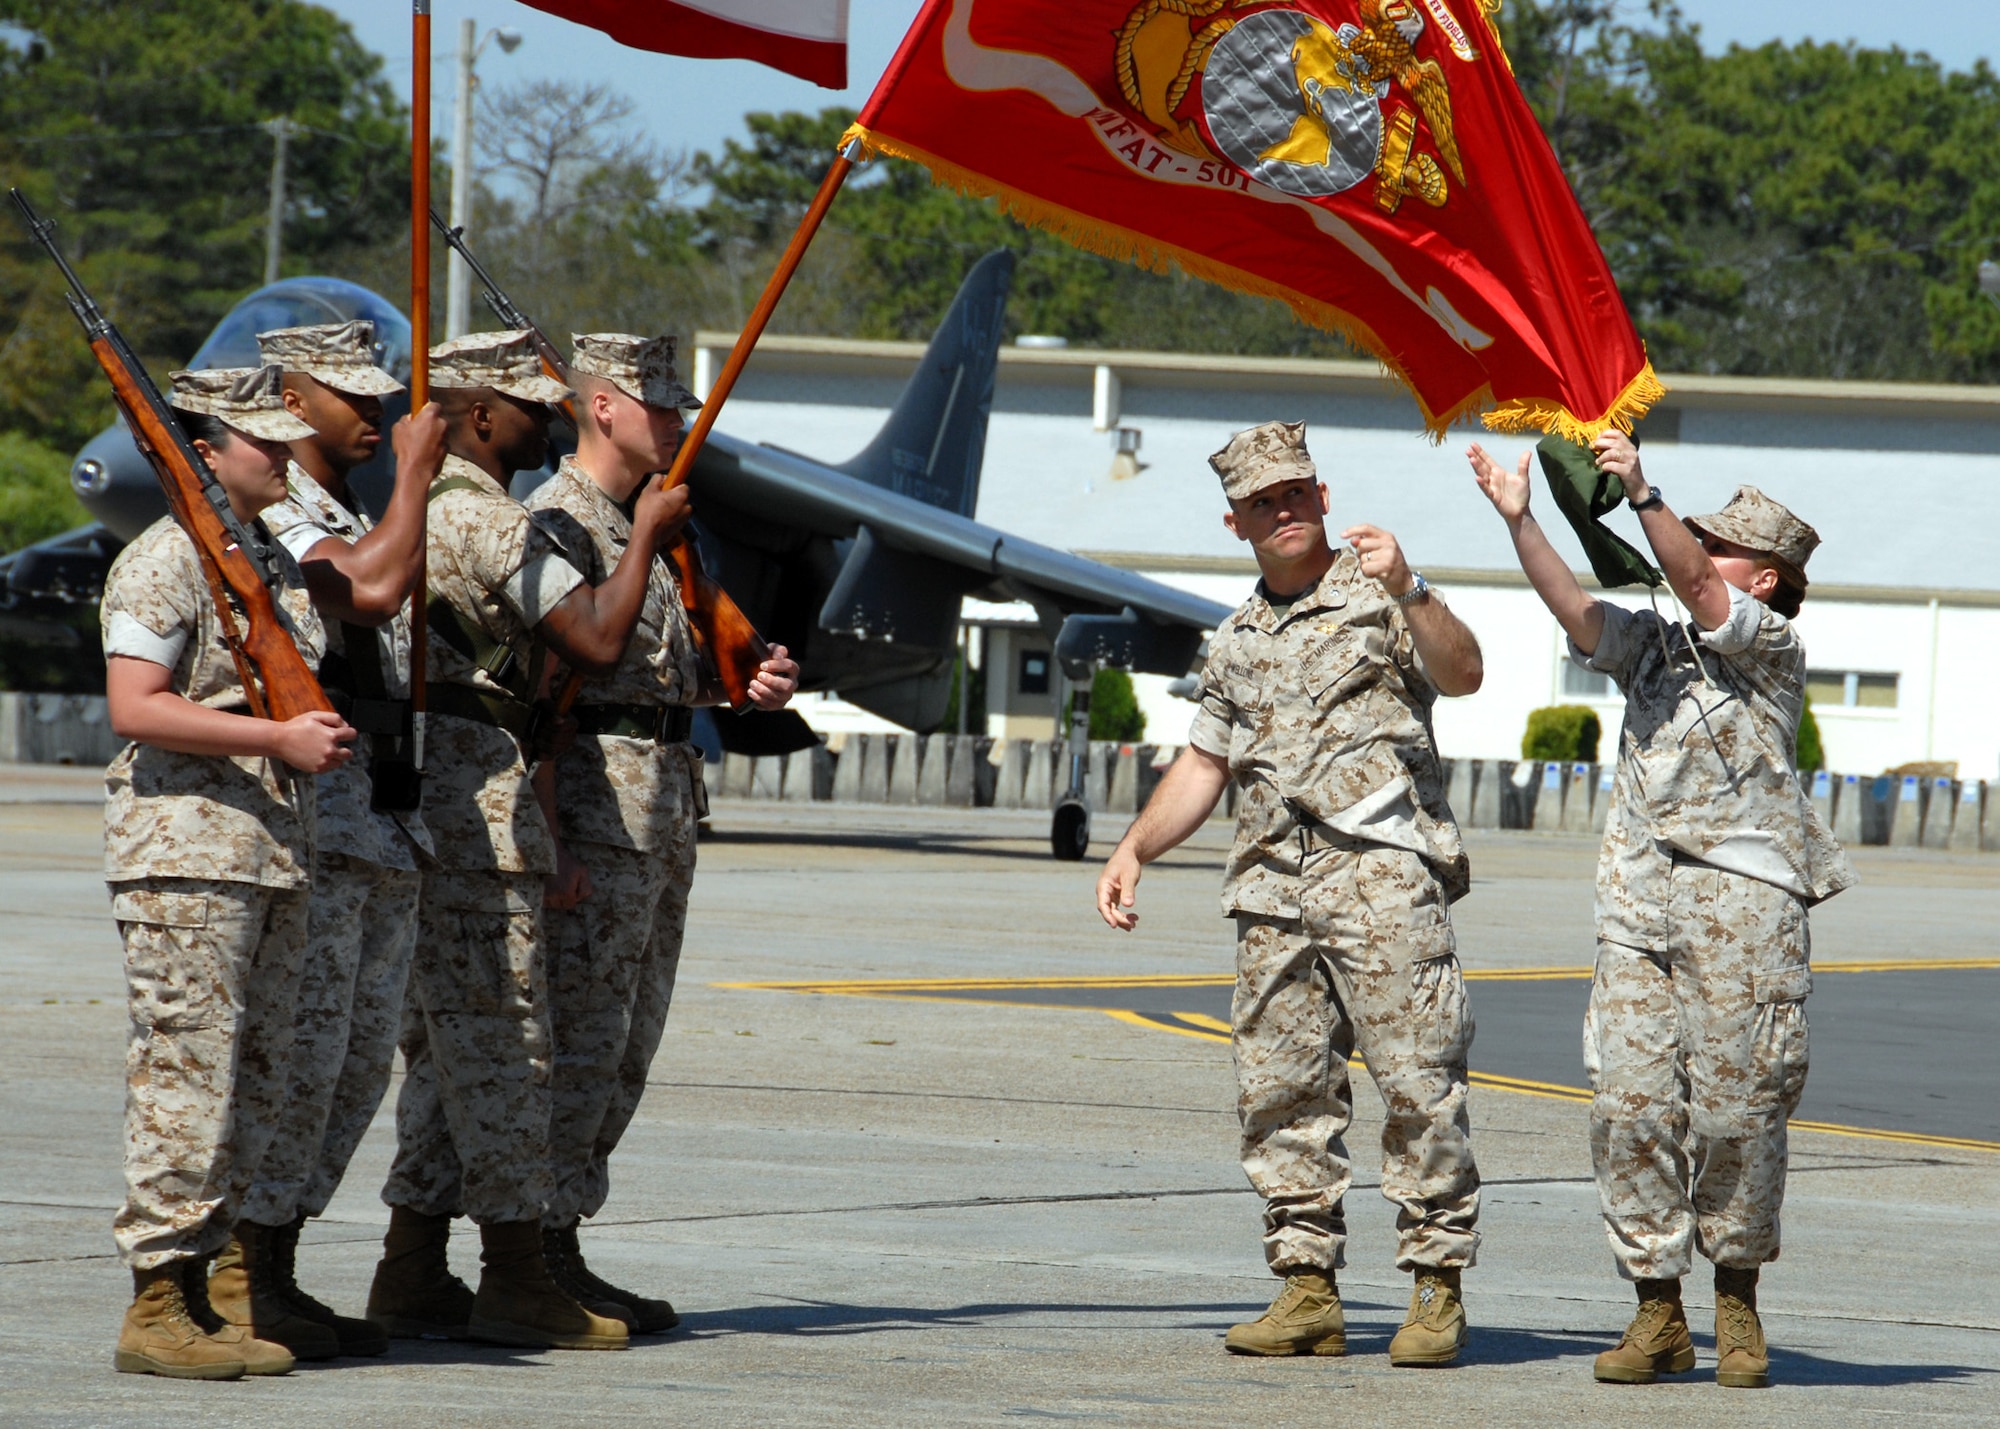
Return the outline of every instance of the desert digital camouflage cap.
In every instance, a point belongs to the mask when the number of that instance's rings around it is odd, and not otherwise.
[[[1316,468],[1305,446],[1305,424],[1270,421],[1235,434],[1224,448],[1210,456],[1209,464],[1221,479],[1225,495],[1232,500],[1242,499],[1267,486],[1296,478],[1317,480]]]
[[[1802,590],[1808,585],[1804,567],[1821,540],[1818,533],[1784,506],[1751,485],[1740,486],[1722,510],[1712,514],[1685,518],[1685,524],[1699,533],[1703,532],[1770,557],[1788,579]]]
[[[607,380],[638,401],[659,408],[698,408],[702,405],[679,379],[675,367],[677,338],[669,334],[649,339],[621,333],[573,334],[572,372],[589,374]]]
[[[171,373],[170,405],[180,411],[212,416],[249,436],[271,441],[288,442],[314,437],[314,429],[285,410],[282,398],[283,369],[273,364],[256,368],[219,368]]]
[[[380,397],[403,391],[403,385],[378,365],[373,322],[359,319],[342,323],[286,328],[258,334],[260,360],[292,372],[303,372],[328,387],[348,394]]]
[[[522,401],[552,404],[572,399],[576,393],[545,373],[528,330],[466,334],[430,349],[429,381],[434,388],[489,388]]]

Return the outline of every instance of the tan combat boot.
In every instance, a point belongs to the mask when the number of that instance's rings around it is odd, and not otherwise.
[[[146,1270],[134,1270],[134,1300],[125,1315],[113,1362],[117,1372],[156,1375],[173,1378],[225,1380],[241,1378],[247,1367],[235,1349],[212,1338],[188,1314],[182,1287],[179,1263]]]
[[[1756,1307],[1757,1268],[1738,1269],[1719,1265],[1715,1267],[1717,1383],[1723,1387],[1764,1388],[1770,1384],[1768,1349]]]
[[[300,1316],[279,1294],[271,1276],[270,1244],[273,1228],[246,1221],[237,1223],[229,1245],[216,1257],[207,1287],[210,1304],[223,1320],[242,1329],[255,1338],[283,1346],[298,1360],[316,1361],[334,1358],[339,1352],[339,1339],[331,1328]]]
[[[451,1215],[427,1215],[406,1206],[393,1206],[390,1225],[372,1284],[365,1315],[391,1338],[460,1340],[466,1338],[474,1300],[473,1290],[450,1272],[448,1252]]]
[[[552,1277],[568,1294],[596,1314],[622,1319],[633,1333],[646,1334],[666,1332],[678,1326],[680,1319],[669,1301],[644,1297],[608,1283],[589,1269],[580,1247],[578,1222],[564,1228],[544,1229],[544,1251]]]
[[[340,1355],[378,1356],[387,1353],[389,1339],[381,1327],[368,1320],[342,1316],[301,1289],[296,1282],[296,1252],[307,1217],[301,1216],[286,1225],[269,1229],[268,1278],[271,1294],[295,1316],[330,1329],[336,1338]]]
[[[1681,1298],[1680,1280],[1640,1280],[1635,1283],[1640,1306],[1617,1346],[1598,1355],[1594,1364],[1594,1377],[1602,1383],[1651,1384],[1663,1373],[1681,1373],[1694,1368],[1696,1358]]]
[[[1417,1267],[1410,1306],[1403,1325],[1392,1339],[1388,1350],[1392,1367],[1444,1367],[1455,1362],[1468,1339],[1468,1325],[1461,1298],[1461,1272],[1459,1268]]]
[[[488,1343],[534,1349],[622,1350],[629,1346],[628,1329],[622,1320],[593,1314],[568,1295],[550,1278],[543,1250],[543,1234],[539,1220],[482,1225],[482,1275],[468,1324],[469,1337]]]
[[[226,1346],[245,1365],[245,1374],[253,1376],[281,1376],[291,1373],[296,1357],[283,1345],[256,1337],[250,1330],[226,1320],[213,1306],[209,1298],[210,1263],[217,1257],[211,1255],[181,1262],[181,1290],[187,1314],[209,1337]]]
[[[1264,1314],[1254,1321],[1232,1327],[1225,1338],[1225,1349],[1234,1354],[1269,1356],[1305,1355],[1342,1356],[1346,1353],[1344,1314],[1332,1271],[1315,1268],[1298,1268],[1289,1272],[1283,1289]]]

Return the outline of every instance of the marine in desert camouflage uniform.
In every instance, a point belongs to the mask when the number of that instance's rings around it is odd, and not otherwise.
[[[107,576],[100,609],[110,720],[127,743],[107,770],[106,875],[124,948],[130,1024],[126,1062],[125,1199],[114,1221],[114,1239],[136,1283],[114,1358],[118,1370],[195,1379],[289,1371],[292,1355],[214,1316],[207,1299],[207,1261],[227,1244],[244,1195],[287,1104],[293,1005],[306,944],[315,774],[344,762],[354,732],[336,714],[313,712],[282,723],[253,718],[193,542],[171,517],[156,522],[119,553]],[[284,495],[285,442],[311,432],[281,406],[278,368],[174,373],[170,402],[243,523]],[[310,665],[324,649],[323,628],[294,565],[274,549],[281,578],[276,609]]]
[[[1811,808],[1795,769],[1795,739],[1804,699],[1805,653],[1794,626],[1817,533],[1755,487],[1741,487],[1721,513],[1679,521],[1644,479],[1636,449],[1624,433],[1608,432],[1596,442],[1599,466],[1619,477],[1674,592],[1694,619],[1690,626],[1608,605],[1585,594],[1528,512],[1527,458],[1510,474],[1475,446],[1471,454],[1477,480],[1510,526],[1523,567],[1568,634],[1572,660],[1610,675],[1627,701],[1597,886],[1598,953],[1583,1048],[1595,1091],[1591,1117],[1592,1156],[1607,1230],[1621,1275],[1635,1282],[1641,1307],[1618,1346],[1597,1358],[1597,1379],[1641,1384],[1696,1364],[1679,1290],[1696,1248],[1716,1266],[1718,1382],[1738,1388],[1768,1385],[1768,1353],[1755,1305],[1759,1267],[1779,1255],[1788,1119],[1799,1103],[1807,1071],[1806,997],[1812,988],[1807,909],[1853,881],[1845,857]]]
[[[1188,746],[1109,861],[1098,886],[1099,910],[1113,927],[1130,928],[1139,870],[1197,829],[1233,777],[1240,799],[1222,906],[1237,924],[1237,978],[1232,1013],[1244,1171],[1265,1201],[1266,1262],[1288,1282],[1264,1318],[1231,1330],[1227,1348],[1247,1354],[1345,1354],[1344,1323],[1333,1274],[1345,1262],[1344,1194],[1352,1177],[1342,1138],[1352,1115],[1347,1059],[1359,1050],[1385,1103],[1382,1193],[1398,1206],[1399,1265],[1416,1279],[1409,1314],[1389,1350],[1394,1365],[1451,1364],[1466,1340],[1459,1274],[1475,1260],[1479,1181],[1468,1134],[1466,1057],[1473,1030],[1447,907],[1468,888],[1467,862],[1444,794],[1429,713],[1438,695],[1471,694],[1483,677],[1477,641],[1405,561],[1393,536],[1369,525],[1349,528],[1337,553],[1325,538],[1326,491],[1306,450],[1303,424],[1268,423],[1241,433],[1211,459],[1229,500],[1228,527],[1255,550],[1264,579],[1212,639]]]
[[[285,401],[313,434],[293,443],[286,498],[263,513],[264,526],[297,561],[317,602],[331,614],[321,685],[361,733],[352,761],[318,778],[317,830],[308,945],[295,1013],[288,1106],[247,1196],[233,1242],[219,1258],[209,1289],[219,1312],[308,1359],[386,1352],[387,1340],[371,1321],[339,1315],[298,1287],[293,1274],[297,1244],[307,1218],[323,1213],[387,1088],[416,926],[419,852],[430,845],[418,810],[378,811],[373,786],[374,763],[409,735],[409,638],[407,605],[422,549],[425,494],[443,456],[443,422],[434,408],[398,430],[397,484],[381,527],[375,527],[348,489],[347,474],[374,457],[382,437],[383,398],[403,389],[378,363],[372,323],[354,321],[260,333],[260,357],[285,370]]]
[[[562,848],[587,874],[588,896],[565,887],[546,913],[549,991],[555,1047],[550,1143],[553,1185],[543,1224],[551,1269],[559,1284],[596,1312],[621,1318],[637,1333],[664,1331],[679,1323],[670,1303],[619,1289],[590,1272],[578,1242],[579,1221],[600,1211],[609,1192],[608,1160],[634,1115],[665,1026],[678,963],[695,860],[695,827],[706,811],[700,752],[688,741],[690,706],[704,702],[702,663],[670,567],[652,561],[637,629],[615,670],[582,685],[575,709],[581,737],[538,777],[550,780]],[[632,527],[622,505],[650,474],[669,466],[680,443],[683,410],[700,406],[674,372],[674,338],[602,333],[576,336],[569,378],[578,390],[579,449],[527,502],[540,523],[593,583],[605,581],[631,545]],[[750,692],[759,709],[781,708],[795,687],[797,668],[781,645],[773,648]]]
[[[447,420],[450,453],[430,494],[428,541],[430,594],[425,813],[437,863],[424,871],[419,934],[401,1043],[407,1071],[398,1106],[398,1151],[384,1194],[393,1216],[368,1313],[392,1335],[463,1335],[521,1347],[623,1348],[626,1326],[583,1309],[548,1278],[540,1226],[551,1195],[548,1143],[552,1049],[541,915],[545,879],[557,870],[553,840],[528,779],[548,652],[595,674],[614,669],[637,622],[653,549],[679,531],[687,498],[649,487],[634,513],[633,557],[593,588],[506,489],[512,474],[544,460],[551,407],[573,394],[541,371],[526,333],[468,334],[432,351],[431,383]],[[450,1275],[446,1252],[449,1220],[462,1213],[481,1226],[484,1270],[476,1297]]]

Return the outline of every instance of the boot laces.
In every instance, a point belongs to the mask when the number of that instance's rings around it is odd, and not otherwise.
[[[1757,1336],[1758,1321],[1755,1310],[1744,1300],[1732,1295],[1718,1297],[1718,1350],[1724,1351],[1737,1348],[1754,1349]]]
[[[1662,1298],[1643,1301],[1623,1338],[1625,1343],[1640,1345],[1658,1339],[1663,1333],[1672,1317],[1674,1303]]]

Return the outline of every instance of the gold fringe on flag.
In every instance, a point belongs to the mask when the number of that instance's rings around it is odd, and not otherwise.
[[[842,147],[858,139],[867,151],[905,159],[927,168],[934,183],[970,197],[993,200],[1007,216],[1054,235],[1079,249],[1164,274],[1177,267],[1192,276],[1238,292],[1282,302],[1303,322],[1337,334],[1372,357],[1409,392],[1418,407],[1431,442],[1441,444],[1449,429],[1493,404],[1491,388],[1483,385],[1442,412],[1433,412],[1381,337],[1355,315],[1271,280],[1203,255],[1044,200],[857,123],[842,136]],[[1514,399],[1485,414],[1484,422],[1496,431],[1557,430],[1586,445],[1609,424],[1627,431],[1664,392],[1648,364],[1593,427],[1556,402],[1544,399]]]
[[[1630,434],[1635,424],[1668,392],[1648,360],[1617,397],[1607,411],[1593,421],[1580,419],[1559,403],[1537,398],[1512,399],[1483,414],[1482,421],[1487,428],[1501,432],[1541,431],[1556,434],[1585,447],[1611,426]]]

